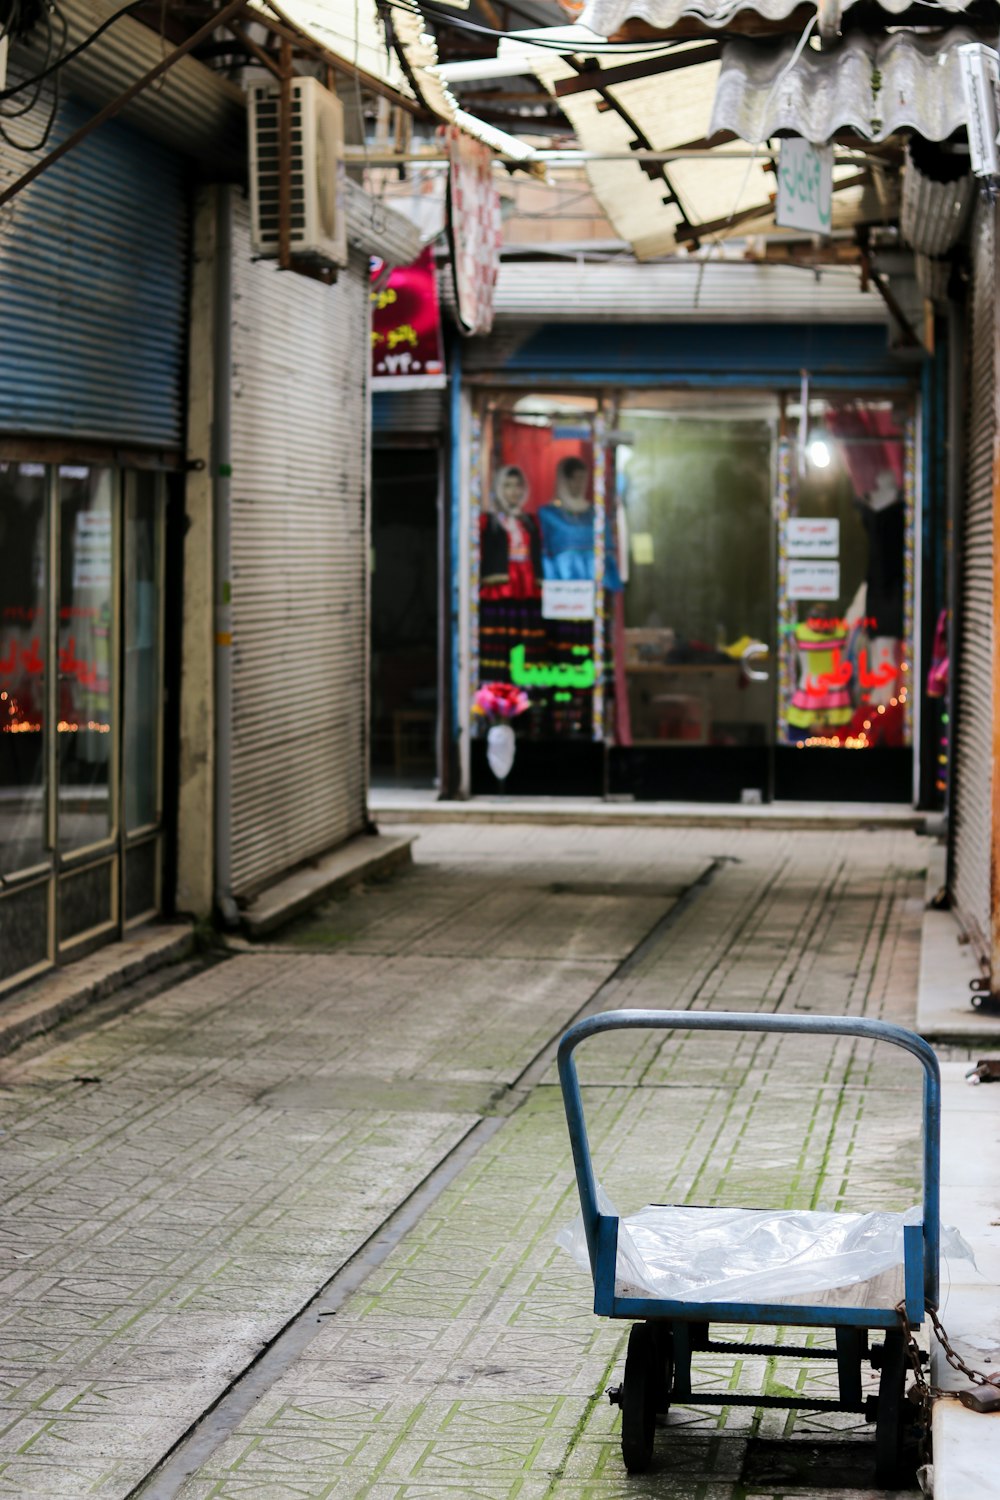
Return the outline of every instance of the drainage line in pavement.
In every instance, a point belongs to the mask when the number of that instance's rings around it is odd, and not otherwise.
[[[526,1099],[551,1066],[563,1031],[577,1020],[608,1007],[616,990],[705,891],[728,857],[715,857],[579,1009],[563,1023],[557,1035],[544,1044],[510,1085],[496,1093],[496,1102],[507,1105],[493,1114],[480,1118],[346,1262],[289,1321],[253,1361],[181,1437],[156,1468],[128,1493],[126,1500],[173,1500],[183,1486],[210,1458],[268,1390],[291,1368],[318,1333],[323,1319],[334,1316],[417,1223]]]

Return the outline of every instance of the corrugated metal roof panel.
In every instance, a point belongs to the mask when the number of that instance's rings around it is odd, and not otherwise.
[[[655,30],[668,30],[687,18],[695,19],[710,27],[721,29],[730,25],[736,17],[751,12],[770,22],[787,19],[801,7],[801,0],[589,0],[579,19],[579,23],[602,36],[609,36],[617,33],[628,20],[643,21]],[[892,15],[899,15],[912,7],[912,0],[879,0],[880,9]],[[945,12],[957,13],[966,11],[973,0],[936,0],[937,7]],[[841,14],[849,9],[857,0],[841,0],[836,8]],[[836,24],[835,14],[830,23]]]
[[[736,41],[725,44],[708,132],[730,131],[749,142],[764,141],[780,130],[792,131],[815,143],[827,141],[840,129],[852,129],[865,138],[878,142],[907,126],[932,141],[942,141],[965,124],[966,114],[957,47],[976,39],[971,32],[958,27],[941,38],[900,31],[881,38],[852,34],[833,50],[816,51],[806,48],[792,67],[788,66],[796,43],[789,41],[775,47]]]
[[[732,159],[731,149],[721,148],[721,154],[707,152],[693,160],[669,163],[662,174],[650,176],[641,164],[620,160],[588,163],[587,174],[596,196],[618,234],[631,245],[640,261],[672,253],[677,248],[676,231],[683,222],[694,225],[724,222],[739,210],[768,203],[774,190],[774,176],[765,169],[769,155],[762,151],[758,160]],[[605,108],[601,96],[592,92],[565,95],[559,102],[584,150],[626,155],[634,148],[637,126],[653,150],[667,150],[708,137],[720,63],[713,61],[612,86],[607,92],[629,118]],[[834,194],[834,230],[857,223],[865,190],[857,187]],[[557,80],[574,76],[574,69],[559,55],[552,53],[532,59],[532,71],[553,93]],[[758,221],[740,223],[733,232],[745,235],[765,230],[776,233],[770,208]],[[648,51],[597,58],[601,67],[619,66],[650,58]],[[880,218],[891,205],[879,203]]]
[[[651,322],[684,321],[885,323],[887,309],[879,296],[861,291],[857,273],[845,267],[813,272],[794,267],[693,259],[662,264],[583,264],[542,262],[502,263],[496,292],[494,317],[498,320]]]

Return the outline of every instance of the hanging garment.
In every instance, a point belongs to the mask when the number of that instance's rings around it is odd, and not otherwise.
[[[850,667],[846,657],[847,631],[838,627],[831,629],[815,629],[801,622],[794,631],[799,663],[800,683],[793,694],[787,716],[791,738],[802,738],[796,731],[818,731],[826,727],[838,728],[848,723],[853,715],[852,698],[845,684],[839,686],[836,680],[844,666]]]
[[[594,510],[592,505],[581,511],[569,510],[557,499],[541,508],[537,512],[542,538],[542,570],[544,578],[565,581],[592,581],[594,577]],[[622,586],[614,551],[614,535],[609,523],[606,533],[604,587],[613,592],[619,592]]]
[[[480,519],[480,598],[485,599],[529,599],[539,597],[541,592],[542,552],[541,533],[535,516],[487,513]]]
[[[903,625],[905,507],[900,500],[885,508],[877,510],[863,504],[858,507],[868,536],[869,552],[867,575],[866,615],[872,620],[871,633],[881,636],[902,637]]]

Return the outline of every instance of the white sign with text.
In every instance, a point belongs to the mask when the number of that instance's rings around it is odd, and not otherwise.
[[[839,554],[839,519],[815,518],[789,518],[785,524],[785,538],[788,556],[794,558],[837,558]]]
[[[794,137],[781,140],[775,220],[776,225],[829,235],[831,228],[833,151],[828,147],[815,147],[801,138]]]
[[[823,601],[840,599],[840,562],[801,560],[792,560],[787,563],[787,597],[791,600]]]
[[[556,580],[544,579],[542,586],[542,617],[548,619],[578,619],[593,620],[595,615],[595,586],[592,580]]]

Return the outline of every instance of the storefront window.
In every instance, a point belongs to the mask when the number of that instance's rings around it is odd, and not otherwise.
[[[600,736],[610,667],[610,621],[614,597],[621,592],[616,539],[608,512],[603,451],[595,442],[596,401],[571,398],[524,396],[508,407],[499,404],[488,414],[483,491],[478,518],[476,595],[478,655],[476,682],[510,682],[527,690],[531,705],[519,725],[519,734],[532,739],[588,739]]]
[[[904,416],[890,401],[813,399],[790,412],[798,431],[797,451],[790,457],[787,512],[782,519],[780,545],[779,628],[783,641],[779,734],[788,742],[808,748],[867,750],[911,745],[910,687],[913,595],[912,546],[912,485]]]
[[[777,400],[689,399],[678,393],[629,397],[619,411],[614,453],[620,527],[628,552],[623,639],[628,715],[626,744],[671,745],[762,746],[767,743],[773,711],[767,668],[772,637],[771,514]]]
[[[46,856],[45,764],[47,587],[46,471],[43,465],[0,463],[0,872],[7,876],[36,867]]]

